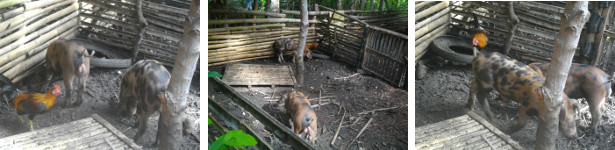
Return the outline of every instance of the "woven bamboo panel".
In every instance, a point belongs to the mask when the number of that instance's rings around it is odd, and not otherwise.
[[[49,127],[7,137],[0,139],[0,149],[141,149],[141,147],[137,145],[109,123],[109,122],[95,114],[90,117],[83,119],[59,125]]]
[[[518,143],[500,131],[484,119],[472,112],[468,112],[468,114],[459,117],[446,120],[436,123],[416,128],[415,137],[415,149],[523,149]]]
[[[234,64],[226,67],[225,76],[224,74],[223,80],[226,84],[231,85],[289,85],[295,85],[296,83],[292,69],[289,65],[271,65],[249,64]]]

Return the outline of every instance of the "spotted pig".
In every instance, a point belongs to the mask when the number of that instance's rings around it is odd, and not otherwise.
[[[315,138],[317,134],[317,117],[315,113],[311,107],[311,105],[306,96],[302,93],[297,91],[293,91],[293,92],[283,95],[279,101],[280,103],[284,102],[286,111],[290,117],[291,130],[295,130],[293,131],[300,136],[305,133],[305,137],[310,143],[314,143]]]
[[[521,104],[519,110],[519,117],[516,124],[510,127],[508,133],[512,134],[528,125],[526,121],[528,116],[537,116],[541,113],[546,112],[543,94],[539,88],[543,86],[546,79],[538,74],[525,64],[496,52],[491,53],[479,54],[472,62],[472,70],[475,80],[471,83],[471,87],[467,107],[473,111],[474,100],[478,99],[488,119],[493,120],[493,115],[490,109],[487,99],[489,92],[495,89],[501,94],[503,100],[513,100]],[[575,112],[578,108],[578,104],[574,100],[568,99],[566,95],[562,93],[563,101],[559,115],[559,127],[560,131],[565,137],[570,138],[576,137]]]
[[[589,105],[590,110],[592,117],[592,127],[595,131],[600,124],[602,114],[601,109],[604,104],[606,98],[612,94],[610,76],[600,69],[593,66],[588,65],[584,64],[572,63],[566,82],[565,86],[564,91],[570,98],[586,98]],[[528,65],[533,69],[540,75],[544,77],[546,72],[542,72],[549,69],[550,64],[548,63],[535,62]]]
[[[69,102],[72,98],[73,92],[72,80],[76,75],[78,78],[78,97],[75,103],[72,104],[72,106],[78,106],[82,104],[83,98],[84,89],[86,88],[86,81],[89,75],[90,67],[90,57],[95,53],[92,50],[92,55],[89,55],[85,48],[75,42],[61,37],[57,40],[50,44],[47,50],[46,57],[46,72],[47,80],[45,88],[49,87],[54,75],[61,74],[63,79],[66,90],[67,96],[66,101],[64,101],[64,106],[67,106]]]
[[[295,57],[294,51],[298,48],[299,45],[297,40],[293,40],[286,38],[282,38],[280,39],[275,41],[272,46],[275,51],[276,51],[276,55],[278,59],[278,62],[281,63],[285,62],[283,56],[285,53],[289,53],[293,52],[293,62],[295,61],[294,57]],[[316,44],[310,44],[308,45],[313,45],[315,46],[310,46],[306,45],[304,49],[304,56],[308,57],[310,60],[312,57],[312,53],[309,48],[312,47],[317,47]]]
[[[122,79],[120,97],[119,110],[124,112],[124,114],[132,115],[137,114],[138,124],[138,131],[134,137],[134,141],[138,142],[145,132],[148,125],[148,118],[156,111],[160,112],[162,104],[166,104],[166,99],[161,94],[167,90],[167,86],[169,82],[170,76],[169,72],[158,62],[154,60],[140,60],[128,69]],[[159,140],[157,135],[156,142]]]

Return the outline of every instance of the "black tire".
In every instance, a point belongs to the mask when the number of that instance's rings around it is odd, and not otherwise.
[[[470,64],[474,58],[473,53],[473,46],[471,43],[471,39],[463,37],[451,36],[446,35],[438,37],[431,42],[430,47],[431,50],[438,55],[450,61],[451,61],[463,64]],[[455,47],[455,50],[451,49],[451,47]]]
[[[127,68],[131,66],[131,59],[106,59],[96,58],[92,57],[91,59],[90,57],[90,66],[104,68],[109,68],[122,69]]]

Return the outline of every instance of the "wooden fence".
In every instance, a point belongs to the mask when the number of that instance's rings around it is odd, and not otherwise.
[[[16,82],[21,80],[27,76],[43,69],[43,64],[47,48],[47,46],[61,36],[69,38],[73,37],[77,34],[78,14],[78,4],[76,0],[41,0],[37,1],[11,1],[15,3],[4,5],[0,9],[0,14],[3,14],[0,18],[0,72],[4,75]]]
[[[332,12],[332,14],[323,18],[320,22],[327,22],[318,26],[319,30],[323,35],[321,43],[324,52],[328,52],[332,55],[332,59],[336,59],[356,66],[369,72],[391,83],[396,86],[400,87],[406,84],[407,77],[408,51],[408,40],[407,35],[402,34],[386,29],[371,25],[353,16],[348,15],[329,8],[320,6],[320,8],[328,10]]]
[[[128,54],[135,54],[150,59],[154,59],[169,67],[173,66],[176,58],[179,42],[183,34],[184,20],[188,11],[189,6],[182,8],[174,7],[153,2],[140,0],[109,0],[105,1],[91,0],[80,0],[80,27],[84,32],[83,36],[88,39],[114,48],[122,49]],[[172,2],[177,6],[182,6],[188,0],[176,0]],[[139,18],[141,13],[147,25],[142,24]],[[196,72],[198,75],[199,69],[197,66]],[[136,54],[134,50],[139,50]]]
[[[209,9],[209,13],[210,19],[208,23],[208,65],[212,66],[248,60],[268,58],[274,57],[275,53],[272,47],[273,42],[281,38],[288,38],[297,40],[299,34],[300,28],[298,24],[300,20],[299,12],[295,11],[283,10],[279,13],[240,10],[220,9]],[[316,43],[318,35],[314,27],[308,27],[307,43]],[[325,15],[329,12],[311,11],[308,13],[311,18],[316,15]],[[317,20],[311,19],[309,24],[320,24]]]

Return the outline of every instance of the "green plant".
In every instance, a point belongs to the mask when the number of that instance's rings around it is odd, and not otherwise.
[[[223,77],[223,75],[217,72],[213,71],[209,71],[208,73],[208,77]]]
[[[250,135],[245,133],[241,130],[232,130],[217,138],[215,142],[211,144],[211,146],[207,149],[220,150],[227,150],[229,146],[244,150],[244,146],[248,146],[255,145],[258,143],[255,139],[255,138]]]

